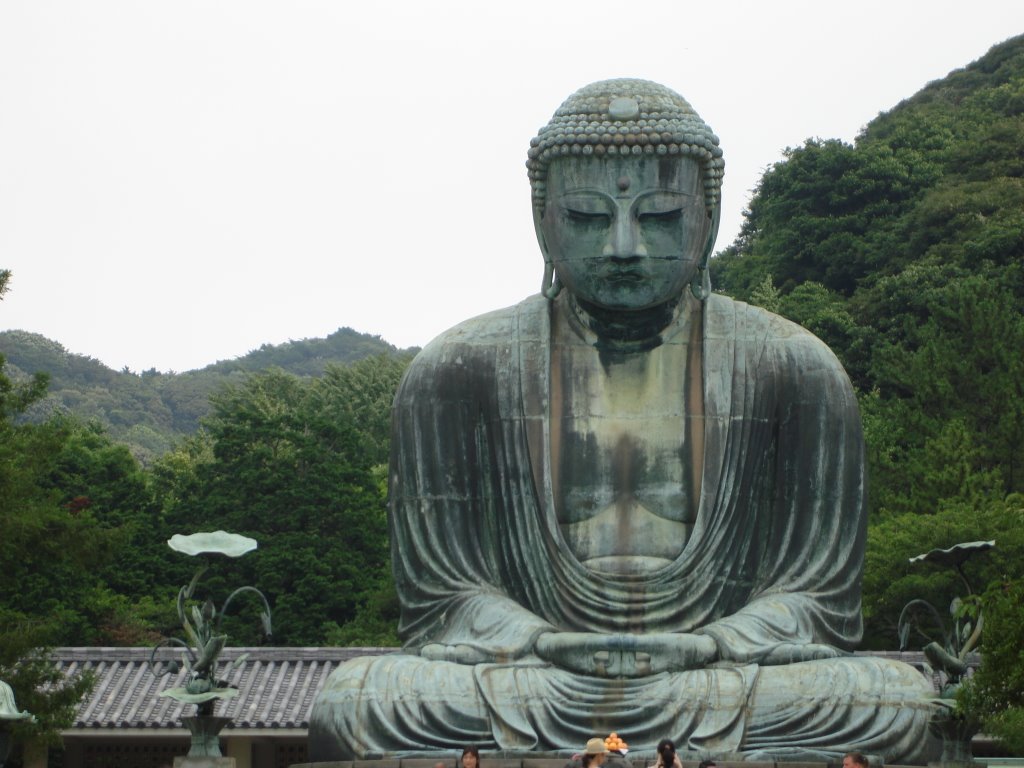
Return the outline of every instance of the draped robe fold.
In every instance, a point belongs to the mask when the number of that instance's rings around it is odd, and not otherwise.
[[[693,529],[682,553],[666,567],[639,576],[598,573],[583,567],[563,540],[554,511],[550,464],[550,304],[540,296],[461,324],[427,346],[411,365],[395,398],[389,516],[394,573],[402,610],[400,630],[407,655],[352,661],[337,671],[314,708],[310,748],[322,758],[422,752],[471,741],[502,750],[555,750],[576,747],[594,734],[617,729],[639,747],[669,735],[691,750],[755,754],[760,750],[869,751],[891,760],[914,760],[925,742],[927,681],[907,666],[874,660],[842,658],[787,664],[794,646],[821,645],[848,652],[861,637],[860,586],[866,529],[864,455],[859,413],[847,375],[827,347],[800,327],[762,310],[712,294],[705,303],[703,320],[704,452],[699,506]],[[579,675],[543,663],[531,652],[536,638],[544,632],[693,633],[714,637],[721,660],[707,669],[619,681]],[[478,665],[429,660],[417,655],[423,647],[439,645],[482,658]]]

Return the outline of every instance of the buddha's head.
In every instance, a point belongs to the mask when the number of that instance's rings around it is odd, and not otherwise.
[[[641,80],[608,80],[588,85],[567,99],[532,143],[527,164],[533,193],[535,227],[546,265],[544,293],[552,298],[563,284],[575,297],[599,308],[618,311],[641,310],[677,300],[688,284],[701,299],[708,288],[705,268],[717,234],[723,161],[717,138],[683,98],[664,86]]]

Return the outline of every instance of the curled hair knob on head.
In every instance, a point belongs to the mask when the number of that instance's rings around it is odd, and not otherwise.
[[[598,157],[608,156],[693,157],[701,164],[704,182],[705,204],[709,212],[719,207],[724,161],[718,138],[687,101],[676,92],[660,84],[640,79],[614,79],[591,83],[570,96],[531,142],[527,164],[535,207],[544,208],[548,167],[555,158],[571,156]]]

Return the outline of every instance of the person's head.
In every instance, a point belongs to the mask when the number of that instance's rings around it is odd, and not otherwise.
[[[716,768],[716,764],[712,759],[707,759],[700,762],[698,768]]]
[[[859,752],[851,752],[844,755],[842,764],[843,768],[869,768],[869,761],[866,756]]]
[[[479,763],[480,759],[479,754],[479,749],[475,746],[472,745],[464,747],[460,760],[460,764],[461,768],[479,768]]]
[[[602,738],[596,737],[588,740],[581,758],[582,765],[586,768],[595,768],[603,764],[607,755],[605,743]]]
[[[665,738],[661,740],[657,746],[657,754],[660,756],[662,764],[666,768],[670,768],[674,762],[676,749],[673,740]]]
[[[690,280],[696,295],[717,233],[723,161],[717,137],[682,97],[662,85],[642,80],[610,80],[592,84],[571,95],[533,141],[527,162],[533,193],[535,224],[546,264],[544,293],[553,298],[562,283],[579,298],[606,309],[643,309],[677,296]]]

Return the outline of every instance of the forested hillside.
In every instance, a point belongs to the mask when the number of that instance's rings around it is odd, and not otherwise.
[[[862,406],[870,473],[870,529],[864,585],[865,648],[894,648],[899,610],[911,597],[925,597],[944,610],[964,588],[956,571],[907,561],[916,554],[966,541],[995,539],[997,547],[963,566],[972,583],[983,589],[1010,657],[1024,640],[1024,549],[1024,38],[1015,38],[872,120],[853,144],[818,137],[788,150],[757,186],[740,237],[711,263],[717,289],[788,316],[822,337],[849,370]],[[171,533],[222,528],[256,537],[260,549],[203,583],[217,595],[246,582],[263,588],[275,608],[275,643],[296,644],[395,642],[396,605],[389,573],[384,497],[388,405],[409,357],[375,339],[344,329],[328,339],[263,348],[240,360],[184,374],[114,372],[40,337],[11,331],[0,339],[0,461],[0,677],[14,674],[19,703],[32,687],[9,665],[34,644],[143,644],[174,627],[173,595],[190,576],[190,564],[164,544]],[[1005,676],[1017,688],[999,693],[1002,704],[1024,705],[1024,679]],[[256,641],[247,623],[230,626],[233,643]],[[976,599],[958,605],[971,619]]]
[[[284,644],[320,644],[332,639],[367,643],[394,642],[394,610],[390,580],[383,499],[390,402],[409,355],[384,354],[343,365],[328,365],[321,376],[303,378],[276,368],[224,384],[213,394],[203,428],[145,467],[99,425],[60,411],[38,424],[20,417],[46,394],[47,376],[43,372],[19,384],[7,376],[0,356],[0,571],[0,670],[15,658],[5,651],[40,644],[135,644],[148,642],[174,627],[173,603],[179,587],[188,581],[193,564],[166,547],[171,534],[221,528],[257,538],[260,550],[212,577],[213,593],[246,583],[259,584],[275,605],[275,640]],[[232,629],[236,643],[255,642],[256,633],[241,625]]]
[[[867,441],[870,476],[870,527],[864,587],[867,647],[893,647],[900,607],[913,597],[926,597],[942,609],[965,587],[955,570],[907,562],[911,556],[966,541],[995,539],[996,550],[963,566],[973,584],[991,587],[989,600],[1003,625],[1017,626],[1017,636],[989,639],[1007,645],[1024,641],[1021,579],[1024,575],[1024,36],[996,45],[985,57],[935,83],[869,123],[853,144],[814,138],[791,150],[761,178],[739,239],[712,263],[718,289],[789,316],[827,341],[845,365],[858,389]],[[1000,706],[1024,704],[1023,667],[1016,672],[1015,694],[999,693]],[[1020,719],[1005,732],[1024,732],[1024,710],[1016,710]],[[970,601],[957,607],[961,612],[974,610]]]
[[[210,396],[227,383],[239,384],[248,373],[278,368],[299,376],[321,376],[330,364],[344,364],[379,354],[409,354],[416,350],[401,351],[377,337],[343,328],[323,339],[307,339],[276,345],[267,344],[237,359],[216,362],[200,370],[178,373],[114,371],[95,359],[67,352],[60,344],[28,331],[0,331],[0,352],[7,360],[7,375],[24,382],[32,374],[42,372],[49,376],[50,384],[46,397],[33,405],[26,417],[39,422],[55,411],[69,412],[84,420],[99,422],[114,439],[128,446],[136,457],[148,463],[172,448],[179,441],[197,430],[200,420],[210,412]]]
[[[20,417],[46,394],[47,376],[41,373],[21,383],[10,380],[0,355],[0,600],[0,677],[13,685],[17,701],[41,718],[38,726],[20,726],[51,733],[67,724],[87,679],[60,688],[49,666],[31,650],[46,645],[144,645],[181,632],[174,607],[178,590],[190,580],[195,563],[166,546],[172,534],[222,529],[255,537],[260,548],[239,561],[212,563],[201,594],[220,603],[237,587],[252,583],[264,591],[274,608],[274,642],[286,645],[353,644],[372,645],[396,643],[397,607],[390,575],[384,504],[390,402],[410,356],[387,354],[327,367],[320,377],[300,377],[276,368],[221,387],[214,393],[204,429],[145,466],[99,426],[61,411],[38,423]],[[234,644],[254,644],[260,640],[254,621],[234,621],[224,626]],[[244,602],[232,611],[247,619]],[[8,276],[0,269],[0,295]]]

